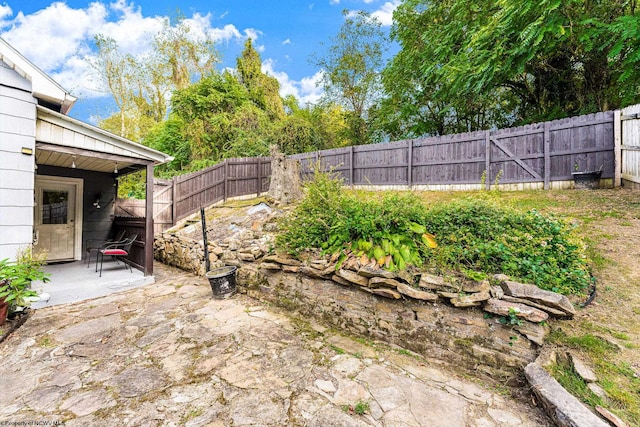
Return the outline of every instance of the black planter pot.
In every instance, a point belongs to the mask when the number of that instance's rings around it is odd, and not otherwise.
[[[584,172],[573,172],[572,174],[574,181],[576,189],[598,189],[602,171],[586,171]]]
[[[236,266],[226,266],[206,272],[206,276],[209,282],[215,299],[225,299],[233,295],[236,291]]]

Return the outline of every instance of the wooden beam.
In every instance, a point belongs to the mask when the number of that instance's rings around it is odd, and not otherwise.
[[[504,146],[495,138],[491,138],[492,142],[510,158],[503,161],[514,161],[524,169],[536,179],[543,179],[540,175],[528,165],[522,161],[519,157],[514,155],[509,149]]]
[[[36,150],[51,151],[59,153],[89,157],[110,161],[125,163],[130,163],[142,165],[153,164],[154,161],[121,155],[106,153],[90,150],[41,142],[36,142]]]
[[[490,132],[488,129],[485,133],[485,189],[488,190],[490,189],[490,184],[491,180],[490,176],[491,156],[490,158],[491,150],[491,143]]]
[[[145,236],[144,249],[145,253],[144,260],[144,275],[147,276],[153,275],[153,262],[154,240],[154,231],[153,218],[154,212],[153,208],[154,192],[154,167],[153,163],[147,164],[146,173],[146,204],[145,227]]]

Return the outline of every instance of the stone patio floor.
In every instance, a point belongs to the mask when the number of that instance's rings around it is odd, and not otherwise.
[[[542,410],[531,403],[519,401],[456,374],[443,364],[412,356],[405,351],[344,336],[311,321],[299,318],[240,294],[225,300],[213,299],[208,280],[156,263],[155,283],[85,301],[39,309],[0,346],[0,422],[30,422],[34,425],[94,426],[416,426],[476,427],[552,425]]]

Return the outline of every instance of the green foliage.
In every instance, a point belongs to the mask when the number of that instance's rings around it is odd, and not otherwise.
[[[504,273],[516,279],[534,284],[543,289],[551,290],[565,294],[580,293],[587,289],[591,281],[584,244],[574,233],[572,225],[558,218],[541,214],[534,210],[525,213],[516,210],[497,206],[487,201],[468,199],[449,203],[443,203],[433,206],[425,217],[424,224],[429,230],[437,230],[438,248],[434,249],[431,261],[433,266],[443,269],[459,266],[489,273]]]
[[[509,308],[509,310],[507,316],[503,317],[500,318],[499,321],[501,324],[509,326],[521,326],[523,323],[521,319],[517,316],[518,312],[515,308]]]
[[[380,106],[380,120],[386,131],[397,138],[468,131],[515,125],[613,109],[640,101],[640,75],[637,71],[640,60],[638,39],[640,23],[634,2],[618,2],[610,0],[595,2],[569,0],[475,1],[473,5],[461,0],[404,0],[395,11],[391,37],[401,45],[400,50],[384,70],[384,85],[388,96]]]
[[[324,253],[363,256],[391,270],[423,265],[445,272],[455,271],[465,273],[476,271],[475,276],[482,277],[497,273],[504,273],[516,279],[564,294],[581,293],[587,289],[591,280],[584,244],[574,233],[574,226],[561,219],[541,214],[536,211],[522,212],[511,208],[499,207],[487,201],[472,199],[436,204],[427,209],[413,193],[384,193],[372,199],[366,199],[359,193],[344,191],[340,182],[329,174],[316,172],[313,180],[307,184],[305,197],[292,213],[281,221],[281,232],[276,241],[279,248],[293,254],[298,254],[307,249],[321,249]],[[515,314],[511,316],[512,324],[518,320]]]
[[[47,275],[41,270],[42,261],[37,257],[32,255],[29,249],[28,253],[23,251],[23,255],[18,257],[18,260],[14,262],[4,259],[0,260],[0,298],[9,305],[10,311],[14,311],[16,307],[25,307],[31,305],[27,298],[38,295],[36,292],[30,289],[31,282],[35,280],[41,280],[45,282],[49,280]]]
[[[353,13],[346,10],[342,12],[345,18],[338,34],[331,39],[331,44],[323,54],[317,54],[312,57],[312,63],[324,71],[322,82],[325,92],[324,96],[325,100],[336,103],[344,107],[344,119],[347,124],[347,137],[353,146],[370,142],[370,136],[367,126],[368,112],[379,96],[381,88],[379,72],[383,64],[382,57],[387,48],[388,43],[379,21],[362,11]]]
[[[365,257],[390,270],[403,269],[410,265],[421,265],[425,254],[435,243],[432,237],[420,223],[423,215],[423,208],[418,198],[411,194],[385,193],[381,198],[373,200],[362,200],[356,195],[343,192],[340,181],[333,178],[328,174],[316,171],[314,180],[306,185],[307,193],[304,199],[291,216],[281,221],[281,225],[285,231],[277,237],[277,245],[294,254],[308,248],[320,248],[326,253],[353,254],[358,257]]]

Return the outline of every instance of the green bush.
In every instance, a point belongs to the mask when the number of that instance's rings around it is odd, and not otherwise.
[[[468,199],[459,202],[440,204],[429,209],[424,224],[430,229],[435,230],[439,246],[434,252],[434,264],[441,268],[455,267],[481,271],[489,274],[504,273],[516,279],[535,284],[541,288],[565,294],[582,293],[590,284],[591,279],[584,244],[573,232],[574,226],[561,219],[545,215],[533,210],[525,212],[497,206],[489,202],[473,199]]]
[[[295,255],[308,249],[322,249],[324,253],[363,256],[376,260],[379,265],[391,270],[424,265],[443,272],[459,272],[475,278],[496,273],[504,273],[515,279],[534,284],[541,288],[565,294],[582,293],[589,285],[591,280],[584,244],[574,234],[572,225],[558,218],[541,214],[535,210],[524,212],[498,206],[484,200],[468,199],[452,203],[443,203],[426,208],[417,196],[411,193],[386,192],[367,197],[361,193],[344,191],[339,181],[324,173],[316,173],[314,179],[307,184],[305,197],[292,213],[280,222],[282,232],[276,239],[278,248]],[[434,233],[437,246],[433,242],[429,233]]]
[[[426,254],[429,250],[430,236],[425,227],[420,224],[424,216],[424,208],[418,198],[410,193],[382,193],[381,197],[371,200],[359,197],[357,193],[344,192],[340,181],[325,173],[316,172],[314,179],[306,185],[306,196],[292,214],[279,223],[283,231],[276,239],[278,247],[292,254],[297,254],[306,249],[316,248],[332,254],[339,252],[344,256],[351,253],[359,257],[364,256],[391,270],[402,269],[411,264],[421,265]]]

